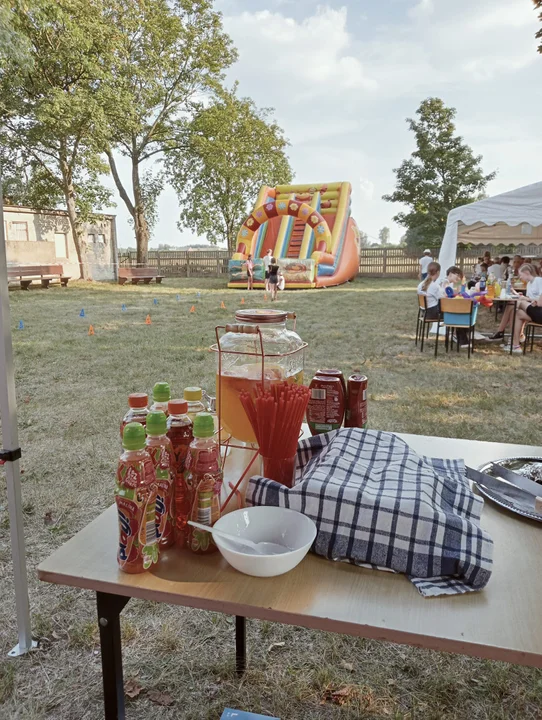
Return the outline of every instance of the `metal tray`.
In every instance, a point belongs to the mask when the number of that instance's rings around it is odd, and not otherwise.
[[[524,517],[540,522],[542,522],[542,514],[534,511],[527,505],[523,505],[520,500],[513,500],[501,494],[494,490],[483,487],[475,483],[477,490],[483,495],[500,506]],[[496,464],[503,465],[509,469],[513,470],[518,461],[523,461],[524,465],[530,462],[542,463],[542,456],[516,456],[511,457],[502,458],[492,461]],[[490,468],[491,463],[486,463],[477,468],[482,472],[493,475]],[[542,483],[540,486],[540,494],[542,498]]]

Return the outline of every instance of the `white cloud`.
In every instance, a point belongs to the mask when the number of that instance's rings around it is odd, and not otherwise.
[[[425,18],[433,14],[434,8],[433,0],[419,0],[416,5],[409,9],[408,14],[411,18],[416,19]]]
[[[372,181],[364,177],[360,177],[359,182],[359,197],[363,203],[370,202],[373,200],[373,196],[375,187]]]

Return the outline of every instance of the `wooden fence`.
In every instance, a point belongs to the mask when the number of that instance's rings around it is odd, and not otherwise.
[[[182,250],[178,251],[148,251],[148,266],[156,268],[158,273],[166,277],[227,277],[230,254],[225,250]],[[359,275],[365,277],[414,278],[418,276],[420,251],[414,253],[404,248],[363,248],[360,254]],[[456,263],[468,276],[474,263],[488,249],[495,255],[496,248],[476,246],[476,248],[458,250]],[[124,267],[136,266],[136,251],[119,252],[119,266]],[[530,247],[511,249],[508,254],[513,255],[515,251],[525,256],[531,256],[537,253],[527,253]],[[439,249],[432,249],[433,258],[438,258]]]

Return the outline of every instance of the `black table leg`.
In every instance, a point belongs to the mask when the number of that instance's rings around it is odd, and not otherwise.
[[[246,669],[246,618],[241,616],[236,616],[235,620],[236,634],[236,672],[238,676],[242,676]]]
[[[104,714],[105,720],[124,720],[125,716],[121,637],[120,630],[120,613],[131,598],[97,591],[96,596],[100,637],[104,698]]]

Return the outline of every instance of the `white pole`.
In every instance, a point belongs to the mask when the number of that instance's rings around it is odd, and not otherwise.
[[[32,641],[27,578],[24,530],[22,509],[19,459],[6,461],[4,466],[6,475],[15,593],[18,630],[18,645],[8,653],[12,657],[24,654],[37,645]],[[12,344],[5,235],[4,231],[3,200],[0,173],[0,416],[2,424],[2,437],[3,451],[15,451],[19,450]]]

